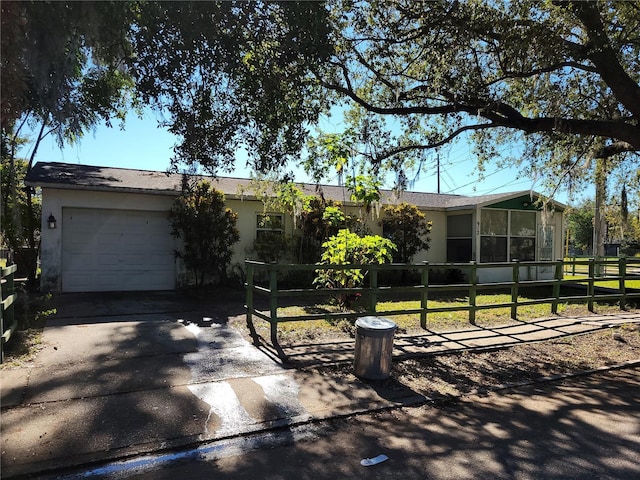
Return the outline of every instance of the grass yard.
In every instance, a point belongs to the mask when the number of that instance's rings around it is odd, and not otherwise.
[[[353,335],[355,331],[352,320],[344,319],[297,321],[279,323],[278,328],[280,338],[285,341],[289,340],[300,341],[318,339],[335,335]],[[431,313],[427,316],[429,330],[437,332],[465,329],[469,327],[468,310]],[[507,324],[515,322],[510,317],[511,311],[510,306],[492,309],[476,311],[476,325],[488,327]],[[329,304],[317,304],[312,306],[285,306],[278,308],[278,316],[301,316],[309,314],[341,312],[338,306]],[[403,314],[393,315],[385,314],[384,316],[394,321],[403,333],[422,332],[419,314]],[[524,321],[551,316],[551,303],[518,306],[518,319]],[[395,300],[379,302],[376,311],[383,312],[420,309],[420,300]],[[476,298],[476,305],[491,305],[511,302],[510,294],[480,294]],[[572,303],[564,303],[558,304],[558,315],[589,315],[586,304]],[[429,300],[428,308],[456,307],[463,308],[468,306],[468,298],[451,298],[438,300]],[[620,311],[618,305],[595,303],[595,310],[600,313]],[[268,328],[267,322],[255,321],[258,328]],[[534,300],[534,295],[528,298],[520,296],[519,301]]]
[[[619,280],[609,280],[603,279],[601,280],[597,280],[594,282],[595,286],[605,288],[610,288],[615,290],[619,289]],[[578,283],[586,285],[588,283],[586,280],[580,281],[588,277],[585,275],[565,275],[564,278],[566,280],[574,280]],[[625,288],[636,289],[640,290],[640,279],[634,280],[630,280],[626,279],[625,282]]]

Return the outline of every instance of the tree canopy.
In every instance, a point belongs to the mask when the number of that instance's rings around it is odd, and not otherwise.
[[[323,4],[314,2],[72,2],[18,2],[2,1],[2,128],[6,135],[20,121],[30,116],[55,128],[61,142],[75,140],[101,120],[108,122],[123,115],[133,106],[148,105],[159,111],[160,125],[177,136],[172,164],[203,165],[211,172],[233,168],[236,152],[246,147],[252,165],[258,170],[268,170],[281,165],[299,153],[306,139],[308,125],[316,119],[324,104],[318,83],[309,72],[308,64],[322,65],[329,51],[327,13]]]
[[[368,147],[361,152],[375,166],[410,170],[428,151],[464,135],[473,140],[481,163],[496,160],[518,164],[531,176],[548,178],[552,188],[578,181],[591,169],[585,167],[585,160],[627,155],[621,165],[637,169],[640,146],[640,5],[636,2],[601,1],[593,2],[527,1],[442,1],[416,2],[409,0],[369,1],[332,0],[329,4],[335,53],[329,61],[333,67],[330,75],[318,73],[321,84],[351,108],[350,125]]]
[[[490,161],[519,165],[528,176],[549,179],[550,189],[570,186],[592,174],[591,158],[608,158],[623,176],[636,175],[640,148],[640,4],[636,1],[496,1],[328,0],[324,2],[2,2],[2,129],[31,112],[60,128],[61,138],[74,139],[101,119],[117,118],[132,104],[151,105],[160,112],[160,124],[177,136],[172,164],[200,164],[213,173],[233,168],[237,150],[246,149],[251,166],[264,172],[298,159],[310,127],[336,104],[345,115],[345,135],[340,136],[375,170],[386,168],[397,171],[402,184],[432,150],[463,136],[475,144],[481,169]]]

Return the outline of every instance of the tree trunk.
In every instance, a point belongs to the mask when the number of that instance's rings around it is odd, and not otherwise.
[[[35,289],[36,285],[37,269],[37,259],[36,228],[34,216],[32,194],[31,187],[26,187],[27,208],[27,239],[28,245],[33,254],[28,255],[27,265],[28,279],[28,285],[31,289]],[[40,144],[45,135],[44,132],[48,120],[44,119],[28,163],[27,175],[32,168],[34,160]]]
[[[595,258],[604,257],[605,224],[604,207],[606,200],[606,173],[607,163],[606,159],[598,158],[596,160],[595,181],[596,193],[594,219],[594,241],[593,243],[594,253]],[[596,271],[599,276],[599,267],[597,267]]]

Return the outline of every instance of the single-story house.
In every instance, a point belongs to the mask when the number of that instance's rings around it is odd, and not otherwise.
[[[42,215],[40,255],[42,288],[48,291],[72,292],[175,289],[186,281],[186,271],[174,254],[177,246],[168,221],[168,213],[174,200],[181,192],[181,174],[62,163],[37,163],[28,175],[27,186],[42,188]],[[554,201],[552,211],[543,212],[535,201],[539,195],[528,191],[477,196],[404,192],[398,197],[393,191],[382,190],[382,204],[405,202],[418,206],[432,223],[430,249],[415,256],[414,262],[497,262],[554,260],[562,257],[563,205]],[[241,241],[236,245],[232,263],[242,263],[251,256],[251,248],[257,236],[266,226],[260,220],[265,211],[262,202],[249,192],[249,179],[219,177],[210,179],[216,189],[224,193],[228,207],[238,213],[238,225]],[[324,197],[342,202],[347,210],[358,211],[343,187],[324,185],[322,189]],[[480,281],[499,281],[511,276],[511,267],[505,264],[504,268],[480,270]],[[522,279],[548,279],[553,273],[549,267],[523,269]],[[270,224],[289,234],[295,222],[286,215],[274,212],[279,221]],[[373,233],[382,234],[380,219],[371,219],[369,225]],[[316,192],[316,185],[299,184],[308,195]]]

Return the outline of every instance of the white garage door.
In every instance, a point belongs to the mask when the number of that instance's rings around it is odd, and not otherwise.
[[[171,231],[166,212],[161,212],[97,209],[65,208],[63,212],[62,233],[62,291],[69,292],[113,291],[136,290],[165,290],[175,288],[174,238],[170,235]]]

